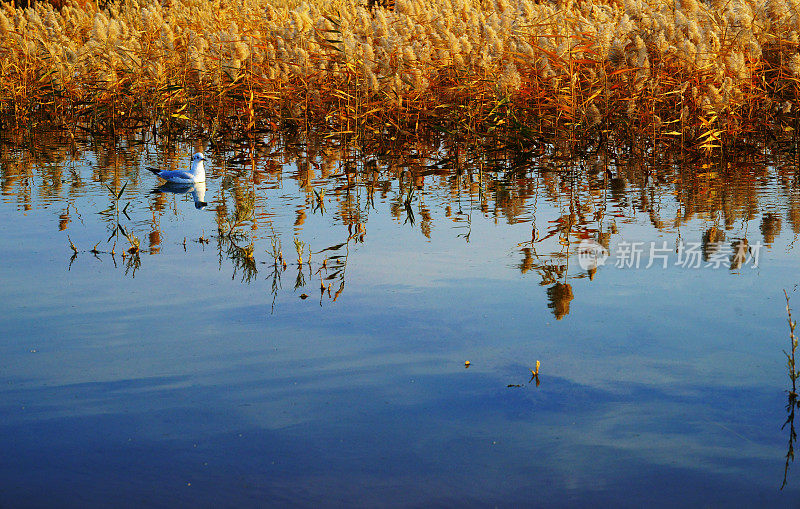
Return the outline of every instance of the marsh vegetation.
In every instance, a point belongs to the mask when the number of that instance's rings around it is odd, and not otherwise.
[[[717,149],[753,151],[767,140],[795,143],[800,69],[798,5],[795,0],[754,1],[630,0],[623,2],[502,0],[448,1],[397,0],[392,11],[355,0],[297,2],[293,0],[173,1],[130,0],[104,4],[90,2],[38,3],[25,10],[4,2],[0,12],[0,104],[5,126],[47,125],[96,133],[115,133],[122,128],[155,126],[168,133],[190,129],[211,137],[230,130],[251,134],[288,129],[312,130],[321,135],[346,135],[364,145],[374,140],[415,140],[420,133],[443,132],[476,146],[487,135],[522,152],[535,151],[556,137],[570,140],[576,150],[605,144],[634,146],[643,153],[656,153],[664,146],[706,153]]]

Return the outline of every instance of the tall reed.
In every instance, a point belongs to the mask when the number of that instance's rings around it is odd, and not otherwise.
[[[798,35],[797,5],[789,0],[764,5],[742,1],[708,5],[695,2],[562,3],[437,1],[400,0],[394,12],[377,9],[371,12],[355,1],[296,3],[282,1],[242,0],[233,4],[199,0],[167,4],[137,0],[103,9],[71,4],[57,11],[43,3],[25,11],[6,8],[0,16],[0,35],[7,44],[0,60],[5,94],[0,95],[0,104],[20,120],[46,109],[61,114],[51,118],[81,121],[100,129],[158,121],[236,122],[255,129],[257,123],[242,121],[256,108],[262,128],[285,119],[341,132],[374,133],[418,127],[420,121],[464,132],[491,130],[508,122],[538,125],[540,131],[615,124],[634,130],[644,127],[667,140],[684,133],[701,147],[711,148],[751,129],[755,121],[772,121],[792,108],[800,70]],[[513,105],[514,118],[495,115],[503,100]]]
[[[800,74],[800,2],[796,0],[627,0],[623,2],[502,0],[397,0],[395,10],[371,9],[358,0],[232,0],[170,0],[126,0],[98,10],[97,4],[69,1],[59,10],[44,1],[24,11],[3,3],[0,16],[0,110],[19,125],[32,121],[103,131],[154,124],[182,128],[188,121],[212,133],[228,126],[249,130],[273,129],[287,122],[329,132],[365,136],[398,136],[429,127],[469,136],[498,130],[517,136],[588,132],[634,136],[653,145],[676,142],[707,150],[743,141],[766,125],[788,130],[796,108]]]

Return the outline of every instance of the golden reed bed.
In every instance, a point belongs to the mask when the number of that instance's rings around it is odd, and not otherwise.
[[[701,2],[694,0],[629,0],[622,2],[565,1],[538,3],[526,0],[396,0],[394,10],[368,6],[366,0],[313,0],[306,2],[271,0],[174,0],[163,4],[147,0],[122,0],[99,10],[96,4],[68,1],[58,9],[45,2],[24,10],[5,3],[0,10],[0,105],[6,124],[80,126],[97,132],[150,124],[192,126],[214,133],[228,128],[252,131],[281,128],[286,123],[323,132],[359,136],[409,136],[429,128],[468,138],[498,132],[521,139],[557,135],[603,138],[618,136],[703,149],[735,145],[769,128],[770,132],[794,133],[800,76],[800,0],[740,0]]]

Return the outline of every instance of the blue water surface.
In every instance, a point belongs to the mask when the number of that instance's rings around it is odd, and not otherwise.
[[[118,144],[112,147],[46,147],[47,163],[34,152],[12,146],[1,159],[0,240],[0,507],[277,507],[552,506],[558,507],[795,506],[800,502],[800,470],[790,462],[786,486],[782,489],[789,439],[785,350],[790,349],[784,288],[800,317],[800,263],[795,248],[800,190],[776,165],[765,164],[761,177],[696,175],[688,183],[668,168],[666,181],[646,180],[614,165],[615,185],[576,167],[571,175],[531,170],[521,178],[496,172],[422,174],[413,168],[358,162],[354,174],[323,156],[296,159],[276,149],[253,166],[231,164],[232,151],[208,149],[207,209],[198,210],[189,194],[150,194],[159,183],[143,166],[187,164],[192,145]],[[738,269],[677,266],[676,241],[700,243],[712,228],[725,233],[725,249],[737,238],[763,247]],[[669,244],[668,267],[620,264],[620,244]],[[580,238],[598,239],[604,231],[610,236],[610,258],[591,275],[578,264]],[[294,238],[311,248],[311,262],[297,267]],[[245,212],[230,241],[218,221]],[[120,230],[140,239],[140,254],[121,256],[130,244]],[[277,239],[287,264],[286,270],[268,254]],[[252,262],[231,251],[231,241],[245,251],[252,243]],[[538,383],[530,376],[540,360]]]

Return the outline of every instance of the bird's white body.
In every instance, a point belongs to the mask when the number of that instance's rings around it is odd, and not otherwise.
[[[180,184],[191,184],[205,182],[205,173],[204,164],[205,158],[202,152],[197,152],[192,157],[190,171],[176,170],[159,170],[152,168],[147,168],[152,172],[159,177],[169,182]]]

